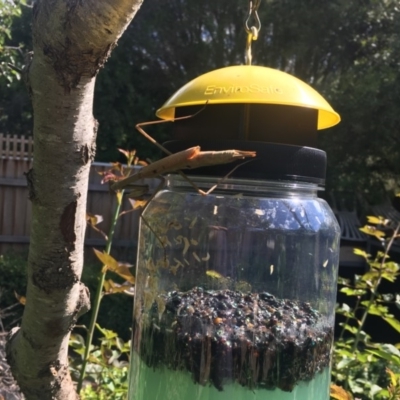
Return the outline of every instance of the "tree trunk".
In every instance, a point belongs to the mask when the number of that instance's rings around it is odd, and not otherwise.
[[[26,78],[34,109],[34,168],[27,173],[30,200],[32,201],[32,220],[28,268],[27,301],[21,327],[11,332],[8,347],[8,360],[21,389],[28,400],[78,399],[68,371],[68,346],[69,334],[79,316],[90,308],[88,291],[80,281],[83,264],[83,252],[87,190],[90,165],[95,153],[97,123],[92,114],[93,94],[96,74],[103,65],[118,40],[140,6],[142,0],[36,0],[33,12],[33,32],[34,54],[26,69]]]

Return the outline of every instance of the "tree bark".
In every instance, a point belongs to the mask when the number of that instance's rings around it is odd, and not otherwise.
[[[79,316],[88,310],[90,305],[88,291],[80,281],[83,264],[83,248],[86,223],[85,216],[89,169],[95,153],[97,123],[92,114],[93,94],[96,74],[105,62],[114,46],[141,5],[142,0],[36,0],[33,12],[33,57],[26,69],[26,79],[34,108],[34,168],[27,173],[30,200],[32,201],[32,219],[28,268],[27,301],[21,326],[11,332],[8,345],[8,359],[17,382],[28,400],[79,399],[68,371],[68,346],[69,334]]]

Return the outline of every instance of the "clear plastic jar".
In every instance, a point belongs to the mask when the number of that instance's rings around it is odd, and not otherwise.
[[[129,400],[265,400],[329,400],[330,359],[333,334],[339,247],[339,228],[334,215],[325,201],[317,197],[318,184],[303,181],[231,179],[218,185],[217,189],[207,196],[201,195],[179,175],[166,176],[165,187],[151,201],[145,210],[141,221],[137,265]],[[208,177],[191,177],[200,188],[209,189],[219,179]]]

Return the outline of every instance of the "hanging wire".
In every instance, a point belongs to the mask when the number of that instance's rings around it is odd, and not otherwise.
[[[252,54],[251,45],[253,40],[257,40],[259,32],[261,28],[261,22],[259,18],[258,11],[259,6],[262,0],[249,0],[249,10],[245,22],[245,30],[247,34],[246,48],[245,53],[245,61],[247,65],[251,65],[252,59]]]

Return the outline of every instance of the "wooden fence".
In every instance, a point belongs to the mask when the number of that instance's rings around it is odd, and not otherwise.
[[[22,137],[15,135],[4,135],[0,133],[0,156],[3,158],[13,157],[14,158],[24,158],[31,159],[33,154],[33,137]]]
[[[9,252],[26,252],[29,244],[31,213],[31,204],[28,198],[28,192],[25,174],[32,166],[32,154],[33,144],[31,139],[26,139],[0,135],[0,255]],[[108,184],[101,184],[102,177],[99,173],[109,168],[111,164],[101,163],[93,163],[90,171],[87,209],[91,214],[101,215],[105,219],[97,226],[107,233],[110,224],[112,212],[115,206],[115,196],[110,192]],[[134,262],[137,242],[139,211],[134,211],[121,217],[116,227],[114,245],[118,257],[127,261]],[[100,248],[106,244],[101,234],[87,226],[85,244],[87,246]],[[150,180],[145,182],[153,189],[157,186],[158,180]],[[124,199],[123,210],[131,209],[129,201]],[[86,254],[90,256],[91,252],[86,249]]]

